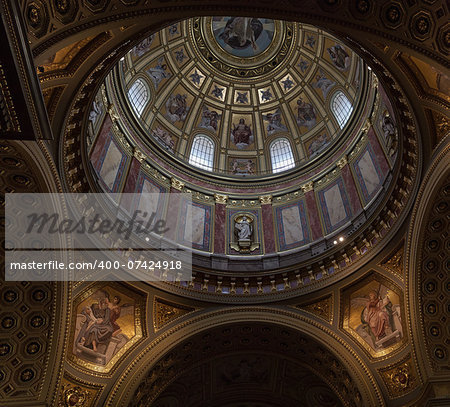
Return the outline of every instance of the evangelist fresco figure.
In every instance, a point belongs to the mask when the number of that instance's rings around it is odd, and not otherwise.
[[[315,126],[316,122],[316,115],[315,110],[312,104],[308,102],[306,102],[300,97],[297,101],[297,122],[299,126],[304,126],[310,129]]]
[[[245,119],[241,118],[236,126],[233,122],[233,128],[231,134],[232,141],[238,149],[243,149],[253,143],[254,138],[250,126],[245,123]]]
[[[350,304],[351,308],[350,313],[350,319],[355,321],[353,328],[366,343],[376,351],[381,350],[399,342],[403,335],[401,320],[401,311],[398,302],[398,295],[390,291],[383,284],[379,283],[377,288],[373,288],[375,283],[373,283],[363,297],[352,298]]]
[[[156,90],[157,90],[159,85],[163,80],[164,79],[169,78],[172,74],[167,70],[167,66],[164,62],[164,60],[165,59],[161,58],[157,61],[157,65],[148,69],[147,72],[149,75],[154,85]]]
[[[174,95],[170,95],[166,103],[167,116],[172,123],[179,121],[183,122],[185,120],[189,110],[189,108],[187,105],[187,94],[180,95],[179,93]]]
[[[97,364],[105,365],[114,355],[121,348],[131,339],[123,333],[120,320],[121,316],[130,315],[134,314],[134,306],[131,304],[121,304],[121,297],[115,294],[112,299],[110,293],[105,290],[100,290],[93,294],[87,304],[82,307],[77,316],[77,322],[74,347],[74,353],[82,358]]]
[[[140,57],[150,50],[151,47],[155,37],[155,34],[153,34],[146,38],[137,45],[132,49],[132,52],[135,57]]]
[[[349,55],[348,54],[342,46],[338,44],[336,44],[336,45],[329,48],[327,48],[327,50],[330,56],[332,62],[338,69],[342,71],[346,71],[349,69],[351,60]]]
[[[313,86],[321,90],[324,98],[325,100],[327,96],[332,87],[335,85],[335,82],[327,78],[324,72],[320,72],[320,73],[316,75],[316,81]]]
[[[275,112],[266,114],[267,115],[263,115],[263,120],[268,121],[267,127],[266,128],[269,136],[277,132],[282,131],[287,131],[287,127],[282,123],[282,117],[281,112],[278,108]]]
[[[211,111],[207,106],[203,106],[203,108],[201,120],[199,126],[206,129],[216,132],[218,128],[218,122],[221,118],[222,115],[220,114],[216,111],[211,109]]]

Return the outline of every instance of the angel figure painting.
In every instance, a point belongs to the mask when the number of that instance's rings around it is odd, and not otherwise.
[[[80,358],[97,365],[104,366],[136,335],[135,324],[134,326],[135,301],[131,298],[122,294],[111,288],[107,288],[96,291],[84,301],[78,305],[77,310],[73,349],[73,353]]]
[[[402,316],[399,295],[378,281],[372,281],[359,290],[355,291],[350,297],[349,320],[349,327],[376,353],[392,346],[400,342],[403,337]]]

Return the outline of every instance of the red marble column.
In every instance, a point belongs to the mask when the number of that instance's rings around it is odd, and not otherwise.
[[[348,163],[341,167],[341,172],[345,187],[349,198],[352,211],[354,215],[358,213],[362,210],[362,207],[360,199],[353,176]]]
[[[265,253],[274,253],[276,250],[275,239],[273,213],[273,209],[271,203],[263,203],[261,206],[263,231],[264,241]]]
[[[141,167],[141,163],[133,156],[132,159],[127,176],[124,187],[122,192],[127,195],[123,195],[120,203],[122,208],[128,211],[132,210],[131,206],[133,201],[131,193],[132,195],[136,191],[137,181]]]
[[[305,199],[308,216],[312,234],[312,241],[316,240],[323,237],[322,227],[320,219],[319,211],[317,205],[316,198],[313,190],[305,190]]]
[[[225,253],[226,233],[226,204],[220,202],[223,202],[223,198],[221,199],[216,197],[215,211],[214,224],[214,253]]]
[[[100,162],[101,157],[107,141],[112,125],[112,121],[109,115],[110,114],[106,114],[102,127],[98,135],[90,157],[90,160],[92,164],[97,171],[99,170]]]
[[[174,186],[173,182],[170,191],[169,197],[166,223],[169,230],[165,236],[166,237],[174,241],[178,241],[177,234],[177,225],[180,221],[179,217],[181,216],[180,210],[181,200],[181,190]]]
[[[389,166],[386,157],[382,148],[379,143],[378,139],[372,127],[368,130],[368,135],[369,141],[376,157],[376,159],[379,165],[384,178],[387,174],[389,171]]]

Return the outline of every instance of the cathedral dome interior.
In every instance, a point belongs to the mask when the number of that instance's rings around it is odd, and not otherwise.
[[[3,275],[0,281],[0,402],[1,406],[58,407],[182,407],[318,407],[429,407],[450,405],[449,260],[450,141],[449,4],[442,0],[317,0],[297,1],[139,0],[0,0],[1,30],[6,45],[0,54],[0,173]],[[107,250],[119,259],[117,269],[106,270],[96,251],[75,233],[69,239],[72,249],[42,250],[35,240],[32,254],[76,265],[95,264],[83,280],[58,278],[56,272],[29,272],[27,281],[11,272],[14,261],[25,261],[26,255],[9,246],[16,225],[24,222],[27,214],[11,204],[13,195],[18,194],[74,194],[76,204],[62,207],[64,214],[78,210],[87,218],[100,209],[102,219],[122,220],[122,210],[153,213],[168,226],[162,235],[131,235],[130,245],[108,233],[101,234]],[[127,277],[126,264],[145,264],[152,254],[153,237],[164,245],[173,244],[191,256],[192,276],[186,279],[181,272],[169,279],[166,269],[139,279]],[[95,193],[105,198],[105,206],[94,206],[87,197]],[[21,235],[17,240],[29,241],[33,237]]]

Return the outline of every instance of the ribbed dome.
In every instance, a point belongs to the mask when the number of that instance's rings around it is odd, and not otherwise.
[[[124,107],[125,114],[133,114],[141,127],[143,145],[156,144],[171,157],[206,171],[219,173],[235,177],[252,177],[281,172],[289,169],[302,167],[323,154],[339,140],[343,141],[350,132],[344,127],[352,122],[351,116],[362,102],[360,87],[366,68],[360,58],[330,34],[308,25],[262,18],[236,17],[204,17],[182,21],[150,36],[135,46],[122,61],[120,79],[122,90],[128,100]]]

